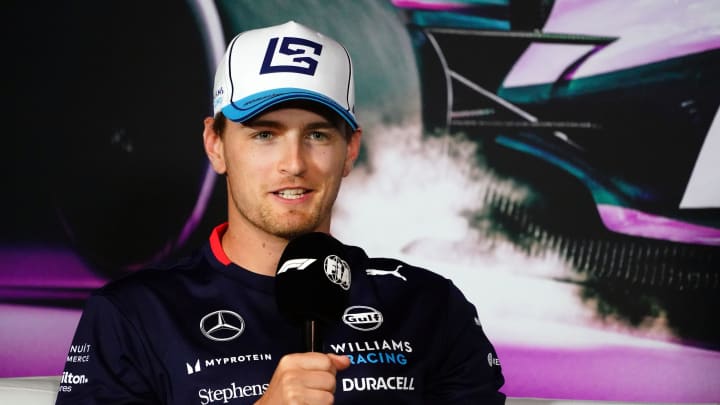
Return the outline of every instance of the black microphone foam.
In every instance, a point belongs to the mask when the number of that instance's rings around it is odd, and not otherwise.
[[[312,321],[327,323],[339,320],[348,303],[351,280],[351,270],[345,259],[346,255],[344,245],[336,239],[326,233],[314,232],[302,235],[290,241],[282,253],[276,272],[276,299],[281,313],[291,321],[297,323]]]

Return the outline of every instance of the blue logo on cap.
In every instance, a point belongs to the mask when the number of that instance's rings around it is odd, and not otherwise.
[[[320,55],[322,50],[322,45],[306,39],[294,37],[284,37],[278,50],[277,45],[279,38],[274,38],[270,39],[262,65],[260,72],[261,75],[270,73],[287,72],[299,73],[314,76],[318,62],[319,61],[311,56],[310,52],[315,55]],[[295,64],[281,64],[273,65],[273,59],[276,54],[289,55],[287,56],[299,55],[291,59]]]

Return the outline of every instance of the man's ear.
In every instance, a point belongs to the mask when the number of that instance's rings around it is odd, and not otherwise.
[[[216,172],[221,175],[225,174],[227,170],[226,163],[224,157],[224,145],[222,137],[213,129],[214,117],[206,117],[204,121],[203,142],[205,151],[211,164]]]
[[[351,171],[353,167],[355,162],[359,155],[362,135],[362,129],[358,128],[351,136],[347,146],[347,152],[344,170],[343,171],[343,177],[347,176]]]

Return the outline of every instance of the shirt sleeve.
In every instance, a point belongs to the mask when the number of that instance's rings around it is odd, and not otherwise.
[[[101,295],[93,295],[87,301],[72,342],[66,361],[65,369],[62,375],[57,398],[56,405],[126,404],[159,404],[148,375],[151,367],[149,354],[138,331],[134,327],[108,298]]]
[[[500,390],[504,382],[501,366],[495,349],[483,331],[475,308],[455,285],[449,282],[447,314],[443,344],[446,349],[437,372],[428,382],[426,404],[504,404],[506,397]]]

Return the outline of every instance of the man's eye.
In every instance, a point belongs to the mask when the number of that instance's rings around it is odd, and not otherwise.
[[[331,137],[326,133],[317,131],[313,131],[308,134],[308,138],[312,140],[320,141],[324,141],[329,139]]]
[[[262,132],[258,132],[252,136],[254,137],[252,138],[259,140],[268,140],[272,138],[273,136],[274,135],[270,132],[266,131],[260,131]]]

